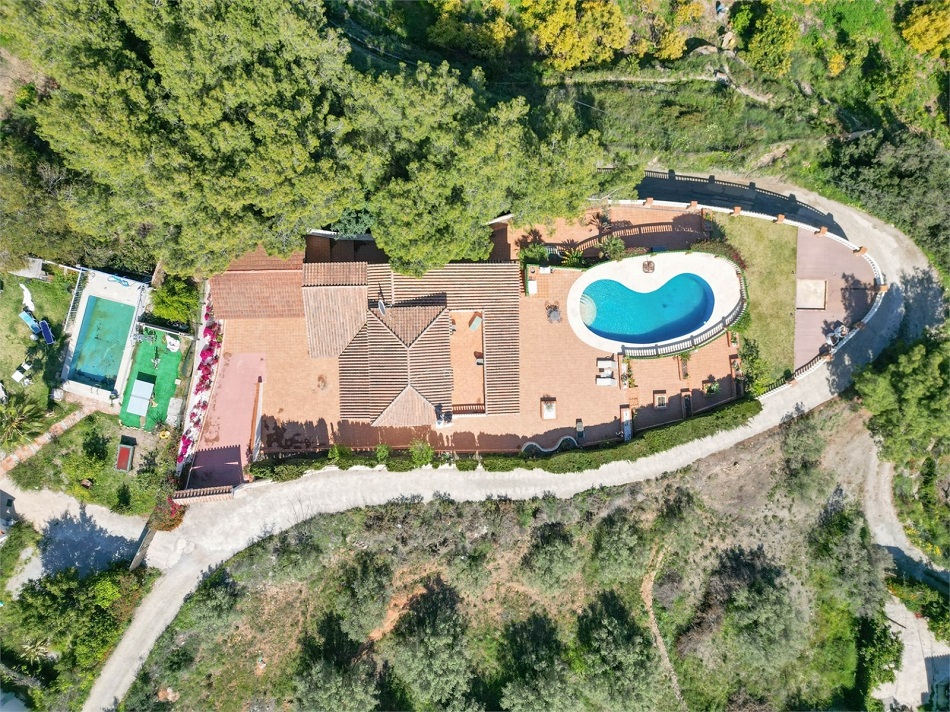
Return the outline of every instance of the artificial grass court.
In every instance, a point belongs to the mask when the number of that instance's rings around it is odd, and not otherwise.
[[[126,385],[119,419],[126,427],[141,428],[150,432],[166,421],[170,399],[174,396],[182,358],[181,347],[176,353],[167,348],[164,333],[145,327],[143,331],[144,340],[137,344],[130,376]],[[154,379],[155,384],[150,403],[145,418],[128,412],[128,406],[134,384],[137,379],[149,380]]]
[[[754,218],[717,216],[709,218],[719,227],[727,242],[738,251],[745,263],[745,273],[748,289],[750,324],[744,336],[758,344],[760,357],[768,366],[765,382],[777,380],[787,371],[793,371],[794,351],[797,243],[797,228],[787,225],[780,225]]]

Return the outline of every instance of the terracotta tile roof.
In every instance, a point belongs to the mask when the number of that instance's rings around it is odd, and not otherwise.
[[[299,270],[304,261],[304,251],[294,252],[287,258],[272,256],[268,255],[262,246],[258,246],[254,252],[250,252],[233,261],[229,266],[227,271],[250,271],[273,270]]]
[[[453,382],[449,348],[449,313],[442,307],[417,336],[407,346],[374,310],[368,311],[366,323],[340,356],[340,401],[341,417],[345,419],[370,419],[374,426],[389,425],[397,426],[430,425],[435,421],[437,407],[450,414]],[[420,311],[427,314],[432,308],[420,307]]]
[[[303,287],[301,291],[304,314],[306,318],[309,353],[312,358],[326,358],[339,356],[366,322],[367,294],[365,286],[324,286],[320,287]]]
[[[430,326],[435,319],[445,312],[444,306],[436,305],[422,305],[418,306],[397,306],[387,307],[384,315],[375,307],[371,308],[372,313],[383,323],[407,346],[411,346],[416,339]]]
[[[519,264],[515,262],[452,263],[443,268],[430,271],[419,279],[393,273],[388,265],[368,265],[367,272],[369,295],[371,300],[380,289],[389,304],[396,306],[407,304],[443,303],[451,310],[475,310],[483,312],[485,377],[485,400],[486,414],[517,414],[520,410],[520,386],[519,363],[520,335],[519,302],[522,289]]]
[[[228,271],[211,278],[211,295],[216,317],[222,319],[287,318],[303,317],[304,311],[301,290],[301,270]]]
[[[365,286],[367,282],[367,266],[365,262],[347,262],[343,263],[323,263],[303,264],[303,285],[307,287],[328,286]]]
[[[422,333],[413,342],[409,350],[409,376],[411,385],[434,407],[440,407],[447,415],[451,412],[453,385],[453,371],[451,365],[451,354],[449,345],[451,317],[447,309],[442,309]],[[432,423],[431,412],[427,425]],[[432,308],[418,307],[419,311]]]
[[[434,422],[435,416],[433,405],[412,386],[407,386],[372,423],[374,427],[402,427],[420,425],[430,425]]]

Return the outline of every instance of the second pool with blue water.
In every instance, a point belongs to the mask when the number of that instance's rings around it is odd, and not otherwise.
[[[629,345],[658,343],[682,337],[701,329],[711,316],[715,299],[711,288],[705,280],[695,274],[685,273],[674,277],[652,292],[636,292],[618,281],[607,279],[597,280],[586,287],[580,299],[581,316],[585,325],[596,335]]]

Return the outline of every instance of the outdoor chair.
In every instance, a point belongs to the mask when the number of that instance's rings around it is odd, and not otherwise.
[[[36,320],[28,311],[25,310],[20,312],[19,316],[30,329],[33,335],[39,334],[41,331],[41,326]]]
[[[46,320],[39,321],[39,326],[46,345],[49,346],[54,344],[54,338],[50,326]]]

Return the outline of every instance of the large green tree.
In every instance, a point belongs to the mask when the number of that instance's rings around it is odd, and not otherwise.
[[[146,0],[53,0],[44,4],[12,0],[0,12],[15,49],[56,82],[32,109],[37,134],[49,144],[77,180],[67,199],[57,201],[72,229],[107,242],[146,243],[171,273],[198,275],[219,271],[233,258],[259,244],[278,254],[301,248],[305,231],[339,221],[347,209],[369,215],[373,235],[400,271],[417,274],[457,259],[485,259],[490,251],[488,220],[508,211],[523,212],[527,222],[578,213],[599,184],[596,168],[603,160],[598,137],[535,135],[523,99],[495,105],[488,100],[478,69],[466,80],[446,65],[375,75],[360,73],[347,61],[349,45],[326,24],[321,3],[301,0],[228,0],[155,4]]]
[[[140,1],[61,0],[49,3],[12,2],[4,16],[17,41],[17,48],[60,85],[36,110],[39,132],[76,172],[89,177],[94,187],[74,200],[77,223],[88,233],[144,236],[177,272],[206,272],[221,268],[229,259],[259,241],[276,250],[298,245],[301,233],[336,216],[354,182],[336,158],[332,136],[340,121],[332,111],[339,85],[348,82],[345,45],[325,25],[319,4],[273,0],[204,3],[192,1],[162,4]]]
[[[896,350],[887,355],[881,364],[870,368],[856,378],[855,385],[865,405],[872,414],[868,427],[881,439],[883,454],[901,465],[918,465],[928,457],[938,457],[950,450],[950,420],[946,417],[950,409],[950,339],[943,337],[924,340],[908,348]]]

